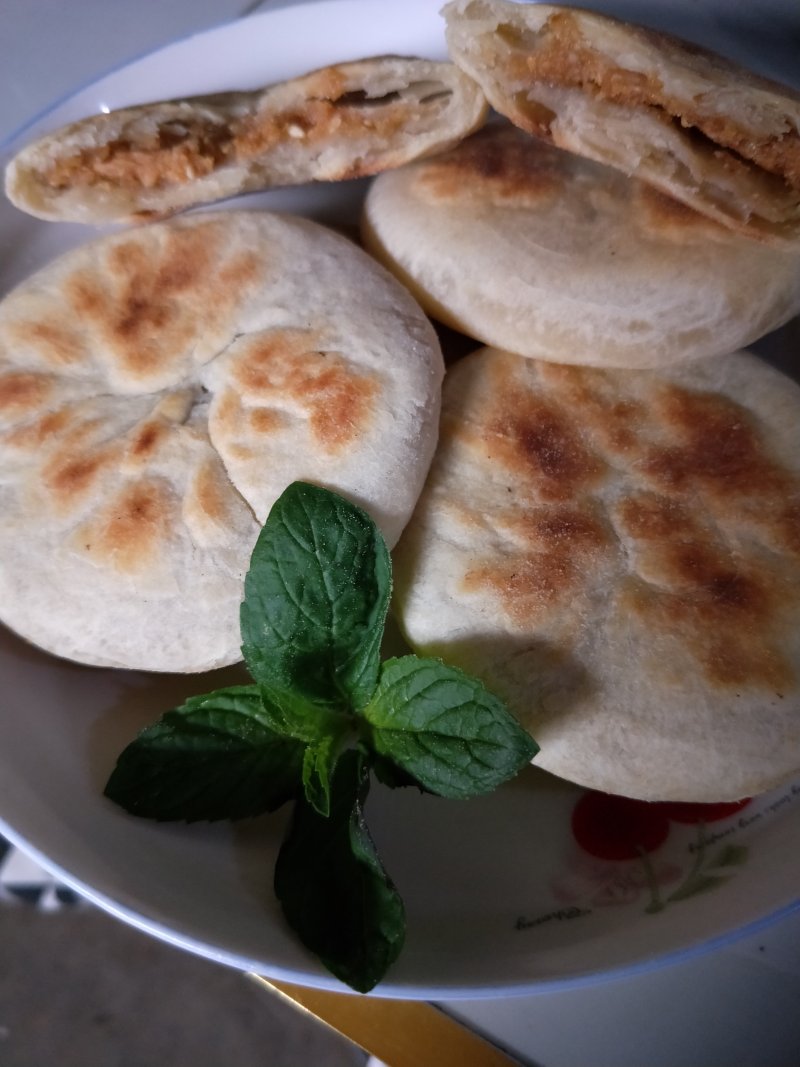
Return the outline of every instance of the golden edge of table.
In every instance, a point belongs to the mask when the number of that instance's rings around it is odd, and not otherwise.
[[[249,974],[249,978],[309,1013],[390,1067],[420,1067],[429,1063],[441,1067],[519,1067],[519,1061],[510,1058],[496,1047],[430,1003],[362,996],[314,989]]]

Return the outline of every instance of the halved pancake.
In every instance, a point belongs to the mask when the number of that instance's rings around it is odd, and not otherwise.
[[[427,320],[408,294],[361,250],[344,238],[306,220],[254,212],[221,212],[148,226],[83,245],[34,275],[8,296],[0,311],[0,620],[44,649],[81,662],[148,670],[199,671],[240,659],[239,607],[252,545],[273,501],[297,478],[335,489],[369,510],[393,545],[416,502],[436,442],[442,362],[438,342]]]
[[[504,122],[490,124],[445,154],[378,176],[367,195],[363,224],[364,242],[408,287],[431,315],[479,340],[532,357],[600,366],[658,367],[680,360],[733,351],[783,323],[800,309],[800,253],[755,244],[644,184],[609,168],[555,148]]]
[[[23,149],[6,168],[6,193],[15,205],[40,218],[93,223],[162,217],[191,206],[274,186],[361,177],[450,146],[482,123],[488,106],[478,86],[452,64],[413,58],[377,57],[333,66],[263,89],[147,104],[93,116],[52,132]]]
[[[800,770],[800,386],[747,352],[654,372],[571,367],[521,358],[495,349],[482,349],[450,367],[445,380],[440,444],[421,500],[395,551],[396,612],[411,646],[475,672],[508,703],[542,747],[535,764],[584,786],[644,799],[715,801],[735,799],[774,787]]]
[[[716,54],[677,38],[581,9],[547,4],[523,4],[494,0],[455,0],[444,9],[451,57],[482,86],[492,105],[522,128],[557,145],[640,178],[724,224],[761,241],[796,244],[800,241],[800,96],[794,90],[766,80]]]

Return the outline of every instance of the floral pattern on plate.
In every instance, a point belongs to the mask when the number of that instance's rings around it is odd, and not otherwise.
[[[738,802],[710,804],[644,802],[587,790],[574,805],[571,820],[572,835],[584,855],[552,887],[557,898],[569,900],[576,893],[587,894],[592,905],[629,904],[644,896],[647,902],[644,910],[649,913],[661,911],[666,905],[714,888],[727,880],[736,868],[746,861],[749,852],[745,845],[726,844],[716,851],[710,851],[706,829],[709,824],[731,819],[750,803],[749,797]],[[696,826],[695,837],[686,850],[687,862],[683,865],[671,854],[668,859],[659,854],[675,824]]]
[[[667,906],[724,885],[749,858],[749,846],[724,839],[746,827],[750,820],[739,815],[753,802],[751,798],[715,804],[641,801],[589,790],[581,792],[570,813],[571,845],[561,867],[549,884],[557,909],[539,916],[517,918],[516,929],[526,929],[554,919],[562,920],[581,917],[610,906],[634,906],[648,914],[661,913]]]

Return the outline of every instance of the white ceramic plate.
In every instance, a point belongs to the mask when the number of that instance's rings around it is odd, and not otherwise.
[[[374,788],[366,813],[380,851],[406,902],[409,920],[407,947],[378,992],[385,996],[437,999],[529,993],[643,968],[710,946],[795,907],[800,877],[800,782],[756,800],[725,818],[691,824],[662,818],[652,837],[663,839],[649,854],[607,859],[609,846],[571,828],[572,811],[584,792],[532,769],[489,798],[461,803]],[[235,967],[326,989],[339,986],[287,931],[271,891],[272,869],[284,826],[282,814],[230,827],[158,825],[128,817],[101,796],[116,755],[140,728],[189,695],[220,685],[232,672],[197,678],[152,676],[87,668],[49,658],[0,628],[0,830],[82,894],[150,934]],[[437,0],[389,0],[378,7],[369,0],[331,0],[323,4],[276,11],[190,38],[123,68],[56,106],[6,146],[6,157],[34,135],[91,112],[144,100],[264,84],[333,61],[386,52],[443,57],[444,44]],[[39,222],[2,203],[0,207],[0,294],[60,251],[94,237],[92,229]],[[356,183],[251,196],[246,204],[304,213],[329,221],[354,218],[364,185]]]

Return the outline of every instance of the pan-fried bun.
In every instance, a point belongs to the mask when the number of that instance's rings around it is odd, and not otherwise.
[[[503,697],[541,745],[536,765],[585,786],[639,798],[703,801],[732,800],[777,786],[800,769],[800,386],[744,351],[658,373],[571,367],[526,359],[494,349],[482,349],[450,367],[445,380],[440,444],[421,500],[395,552],[396,611],[411,645],[475,672]]]
[[[577,8],[544,4],[522,4],[497,0],[456,0],[446,6],[447,38],[452,58],[482,86],[492,106],[522,128],[557,145],[641,178],[720,222],[761,241],[800,244],[800,94],[758,76],[720,56],[677,38]]]
[[[536,358],[603,366],[658,367],[678,360],[714,355],[744,346],[789,319],[800,307],[800,255],[755,244],[621,173],[550,146],[505,123],[488,125],[446,154],[381,175],[372,185],[364,210],[363,236],[369,249],[401,278],[431,315],[483,342]]]
[[[482,124],[488,106],[479,87],[453,64],[413,58],[377,57],[330,66],[259,91],[228,93],[140,105],[93,116],[54,131],[23,149],[10,163],[6,175],[6,193],[15,205],[40,218],[92,223],[162,217],[191,206],[280,185],[360,177],[448,147]]]
[[[34,275],[7,296],[0,311],[0,620],[48,651],[85,663],[150,670],[200,671],[240,659],[239,611],[243,579],[257,533],[275,499],[293,479],[311,481],[341,492],[372,513],[391,546],[396,541],[421,489],[437,436],[442,359],[434,332],[410,295],[353,243],[312,222],[265,213],[225,211],[147,226],[81,246]]]

